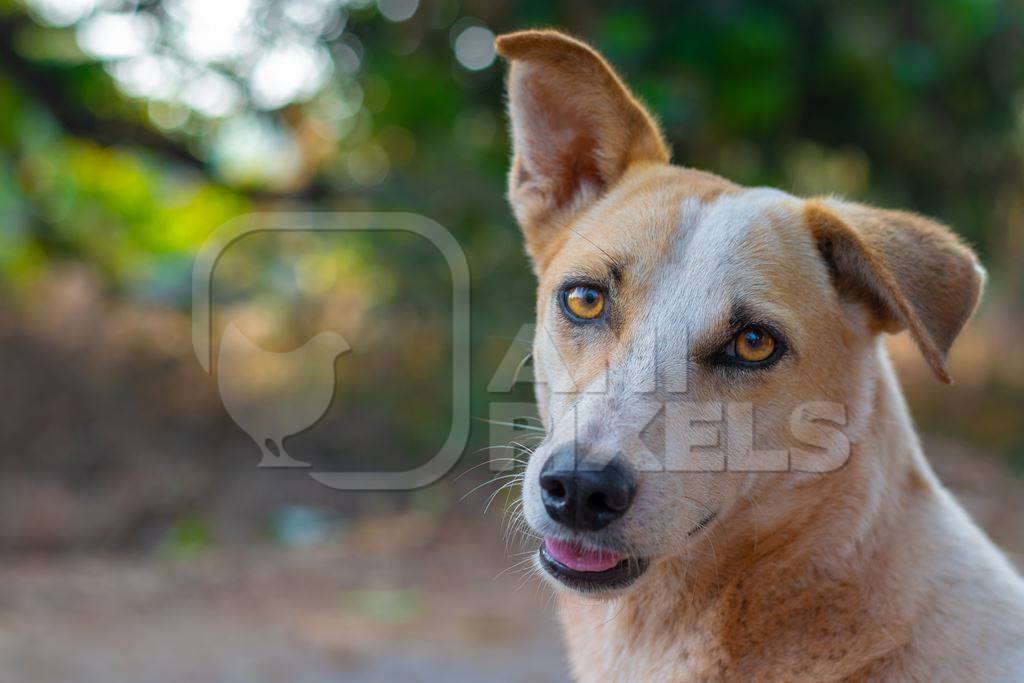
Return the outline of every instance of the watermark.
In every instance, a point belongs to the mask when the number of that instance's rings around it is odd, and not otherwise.
[[[490,402],[490,449],[514,446],[519,456],[493,458],[490,469],[501,472],[519,465],[543,441],[555,450],[573,449],[578,470],[599,470],[614,456],[622,455],[637,472],[783,472],[828,473],[843,467],[850,457],[851,443],[847,433],[852,421],[845,403],[810,397],[793,403],[788,396],[774,396],[758,405],[754,401],[695,398],[716,391],[709,385],[721,384],[724,393],[741,394],[745,382],[757,382],[757,378],[739,369],[717,377],[712,370],[694,387],[690,375],[689,333],[678,330],[666,335],[657,330],[629,341],[629,348],[616,350],[614,368],[606,362],[594,373],[591,362],[575,363],[565,358],[552,332],[532,325],[521,326],[487,386],[493,395],[510,394],[517,384],[532,384],[547,410],[546,420],[539,419],[535,405],[512,401]],[[533,367],[532,348],[537,334],[549,357],[543,374]],[[582,374],[576,366],[590,370]]]
[[[843,428],[849,424],[845,404],[828,401],[809,401],[798,404],[782,415],[781,424],[771,424],[774,446],[757,448],[754,443],[757,433],[754,404],[745,402],[651,402],[644,403],[646,420],[622,421],[614,426],[614,448],[593,447],[587,432],[595,432],[591,422],[580,418],[575,408],[560,416],[558,435],[550,439],[556,450],[572,447],[576,454],[576,468],[582,471],[602,469],[613,456],[623,455],[636,472],[788,472],[825,473],[838,470],[849,460],[851,444]],[[491,445],[511,444],[524,454],[532,453],[545,432],[524,416],[529,414],[530,403],[491,403]],[[651,447],[643,436],[656,422],[663,448]],[[514,468],[507,458],[492,459],[491,470],[500,471]]]
[[[260,450],[262,468],[303,468],[318,482],[337,489],[415,489],[435,482],[451,470],[462,455],[469,438],[470,408],[469,272],[466,258],[456,239],[438,223],[419,215],[400,213],[273,212],[242,215],[216,230],[200,249],[193,272],[193,345],[202,368],[215,376],[225,410]],[[222,256],[243,238],[260,233],[322,233],[381,235],[389,232],[410,234],[434,246],[450,276],[451,344],[451,423],[442,445],[423,463],[406,470],[351,471],[317,468],[288,451],[286,439],[315,428],[343,387],[335,376],[336,364],[354,363],[353,352],[362,342],[345,329],[319,329],[285,352],[261,347],[232,319],[222,326],[219,345],[214,349],[212,288],[215,270]],[[651,330],[630,337],[598,364],[565,353],[584,354],[587,348],[559,343],[556,332],[525,323],[514,335],[485,389],[491,397],[488,408],[490,467],[497,472],[522,467],[537,447],[574,448],[578,468],[600,468],[610,458],[622,454],[638,472],[828,472],[842,467],[850,456],[849,415],[845,404],[809,397],[789,405],[787,397],[772,397],[770,401],[719,400],[715,395],[742,396],[745,378],[740,370],[725,377],[705,373],[696,382],[691,375],[691,336],[687,330]],[[510,398],[521,383],[533,386],[540,401],[536,404]],[[536,368],[532,356],[534,345],[545,349],[545,367]],[[383,391],[402,392],[402,386],[383,386]],[[412,350],[419,340],[402,339]],[[393,415],[397,428],[406,415]]]
[[[241,215],[218,228],[202,245],[194,263],[192,287],[192,332],[194,351],[204,371],[216,375],[221,397],[229,415],[261,450],[260,467],[308,468],[310,477],[331,488],[373,490],[415,489],[437,481],[455,466],[467,443],[470,422],[469,269],[464,253],[453,235],[430,218],[408,213],[342,212],[272,212]],[[307,233],[409,233],[429,242],[440,253],[451,280],[451,423],[444,444],[425,462],[405,471],[319,471],[286,452],[285,440],[312,427],[326,413],[336,393],[335,362],[342,362],[359,341],[338,330],[322,330],[298,347],[285,352],[272,351],[258,346],[232,321],[225,327],[214,364],[212,287],[215,269],[222,256],[244,237],[259,233]]]

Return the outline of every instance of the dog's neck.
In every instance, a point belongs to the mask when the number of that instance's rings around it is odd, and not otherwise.
[[[862,669],[866,654],[888,652],[905,642],[913,616],[909,596],[904,610],[884,593],[900,581],[899,554],[886,551],[919,531],[925,508],[944,494],[924,458],[885,351],[879,348],[869,418],[862,433],[851,444],[851,457],[843,468],[787,488],[774,499],[747,499],[738,509],[709,528],[704,539],[682,555],[655,563],[635,590],[604,604],[570,596],[562,599],[563,618],[575,667],[582,657],[601,657],[593,648],[597,642],[632,665],[648,666],[629,657],[630,643],[661,641],[669,653],[691,653],[693,670],[715,677],[727,666],[740,674],[746,661],[759,673],[767,672],[766,662],[777,661],[781,673],[797,653],[805,665],[819,657],[828,671]],[[867,595],[866,586],[878,591]]]

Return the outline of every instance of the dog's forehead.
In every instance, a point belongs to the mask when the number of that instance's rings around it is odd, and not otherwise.
[[[719,197],[709,202],[687,197],[678,208],[678,228],[665,255],[651,272],[646,286],[651,304],[665,304],[660,310],[676,312],[675,317],[698,329],[710,326],[728,316],[738,303],[755,304],[764,312],[788,318],[787,313],[777,302],[790,300],[800,290],[808,264],[805,259],[814,257],[809,238],[801,222],[796,199],[778,190],[754,188]]]
[[[755,188],[718,198],[711,202],[700,202],[693,199],[684,200],[679,208],[678,227],[672,246],[659,268],[660,275],[679,274],[694,283],[703,282],[711,289],[717,285],[756,287],[769,284],[798,265],[809,252],[810,236],[802,222],[796,199],[779,190]]]
[[[563,273],[593,268],[597,270],[611,262],[628,268],[633,279],[643,279],[661,262],[680,232],[680,206],[685,199],[710,201],[724,193],[736,191],[741,188],[711,174],[668,166],[660,166],[631,174],[611,189],[566,230],[561,230],[561,240],[543,271],[552,279],[551,284],[557,284]]]
[[[779,190],[754,188],[718,197],[708,203],[692,197],[684,199],[679,206],[677,216],[678,229],[674,235],[672,251],[668,254],[667,265],[677,265],[699,263],[705,272],[710,265],[721,269],[739,266],[745,261],[753,266],[781,247],[784,241],[779,233],[787,228],[793,220],[793,207],[796,199]]]
[[[570,231],[551,268],[556,282],[565,272],[598,272],[610,263],[622,268],[633,287],[650,287],[661,281],[685,279],[710,283],[767,277],[780,268],[799,264],[807,249],[792,249],[794,242],[809,244],[809,235],[800,223],[799,200],[781,191],[772,189],[705,186],[694,188],[692,179],[681,175],[667,180],[658,176],[629,184],[611,193]]]

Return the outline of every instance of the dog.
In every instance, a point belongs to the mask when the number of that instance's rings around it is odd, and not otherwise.
[[[541,540],[535,567],[556,589],[572,674],[577,681],[1024,681],[1024,581],[942,485],[925,459],[881,337],[906,329],[937,378],[948,383],[947,352],[977,305],[985,275],[974,253],[943,225],[913,213],[884,210],[835,198],[802,199],[778,190],[743,187],[710,173],[674,166],[657,124],[603,57],[584,43],[555,31],[531,30],[498,36],[495,50],[508,61],[507,94],[513,153],[507,194],[538,281],[533,363],[538,405],[547,433],[523,471],[523,517]]]

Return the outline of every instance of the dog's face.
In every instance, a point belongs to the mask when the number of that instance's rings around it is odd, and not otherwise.
[[[783,504],[793,487],[806,489],[841,465],[869,419],[878,364],[877,333],[908,328],[937,375],[946,381],[945,353],[976,304],[982,278],[973,255],[941,226],[911,214],[887,212],[834,200],[806,201],[776,190],[742,188],[713,175],[671,166],[658,127],[599,56],[584,45],[553,32],[527,32],[499,38],[498,50],[511,61],[509,97],[515,151],[509,195],[539,278],[534,364],[539,407],[548,435],[529,460],[523,488],[524,512],[531,527],[546,539],[537,560],[557,583],[588,594],[627,590],[653,560],[678,555],[715,524],[728,524],[734,511],[749,501]]]

